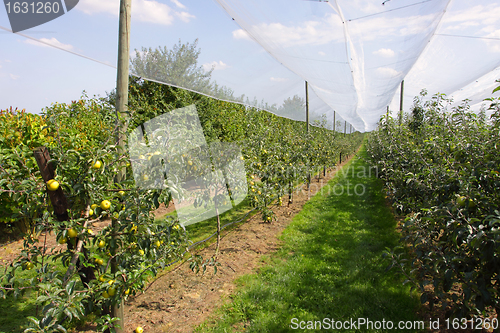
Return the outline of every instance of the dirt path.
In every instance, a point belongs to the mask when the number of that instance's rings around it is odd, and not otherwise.
[[[235,288],[234,280],[242,275],[257,272],[262,265],[260,258],[264,255],[276,251],[280,245],[278,237],[307,201],[321,189],[335,174],[335,170],[328,170],[326,177],[313,181],[308,195],[305,184],[294,195],[294,201],[292,205],[279,207],[275,209],[277,220],[270,223],[262,223],[260,214],[255,215],[226,234],[221,238],[220,253],[216,260],[220,263],[217,275],[210,267],[205,275],[194,274],[186,263],[178,266],[172,271],[162,276],[153,282],[144,293],[128,300],[125,305],[125,332],[131,332],[138,326],[143,327],[145,332],[151,333],[178,332],[191,332],[200,324],[216,309],[223,303],[224,297],[232,293]],[[215,244],[199,252],[204,258],[208,258],[214,254]],[[93,327],[90,325],[78,331],[84,333],[94,333]]]

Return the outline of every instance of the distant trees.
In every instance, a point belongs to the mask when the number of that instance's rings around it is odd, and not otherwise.
[[[279,107],[278,111],[278,115],[287,117],[288,118],[296,120],[305,121],[305,100],[297,95],[295,95],[291,98],[284,99],[283,105]]]
[[[130,60],[130,69],[133,74],[141,77],[193,90],[204,93],[208,93],[212,91],[214,87],[210,80],[213,69],[205,71],[202,66],[198,66],[198,58],[201,50],[197,48],[198,38],[192,43],[188,42],[184,44],[180,41],[170,49],[166,47],[153,49],[142,48],[141,51],[135,50],[135,57]]]

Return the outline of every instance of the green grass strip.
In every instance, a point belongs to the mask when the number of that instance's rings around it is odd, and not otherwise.
[[[370,174],[368,165],[360,158],[356,158],[338,172],[336,177],[308,202],[282,234],[283,246],[278,252],[267,258],[268,264],[257,274],[244,276],[238,280],[240,286],[231,301],[218,310],[212,318],[197,328],[197,332],[286,332],[321,331],[344,332],[422,332],[418,329],[399,329],[400,320],[408,328],[421,322],[416,313],[419,307],[418,297],[402,284],[403,279],[393,271],[384,271],[388,264],[382,255],[386,247],[394,247],[400,239],[395,229],[396,222],[384,200],[382,184],[375,176],[375,170]],[[354,325],[361,319],[372,321],[372,325]],[[357,156],[365,157],[365,150],[361,149]],[[336,328],[339,321],[348,323]],[[393,322],[393,330],[389,329],[389,321]]]

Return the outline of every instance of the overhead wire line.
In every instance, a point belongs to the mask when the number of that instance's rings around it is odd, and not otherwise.
[[[443,34],[437,33],[433,35],[439,36],[452,37],[470,38],[475,39],[483,39],[492,40],[496,40],[500,41],[500,38],[498,37],[483,37],[475,36],[461,35],[447,34]]]
[[[14,32],[11,30],[2,26],[0,26],[0,30],[1,29],[5,31],[10,32],[29,39],[43,44],[69,53],[89,60],[93,61],[112,68],[116,69],[116,66],[110,64],[106,62],[101,61],[84,55],[67,49],[50,43],[44,41],[18,32]]]
[[[420,2],[404,6],[396,8],[381,12],[377,13],[375,13],[347,20],[349,22],[356,20],[363,19],[365,18],[383,14],[390,12],[395,11],[406,8],[418,5],[424,3],[429,2],[434,0],[426,0]]]

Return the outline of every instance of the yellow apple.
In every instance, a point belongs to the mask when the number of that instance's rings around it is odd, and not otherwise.
[[[46,184],[49,191],[56,191],[59,187],[60,183],[53,179],[52,179],[48,181],[47,182]]]
[[[106,200],[103,200],[100,205],[101,209],[105,210],[109,209],[111,205],[110,201]]]
[[[69,231],[68,229],[68,235],[70,238],[74,238],[78,236],[78,232],[74,229],[72,227]]]
[[[95,169],[100,169],[102,165],[102,162],[98,160],[93,164],[92,168]]]

